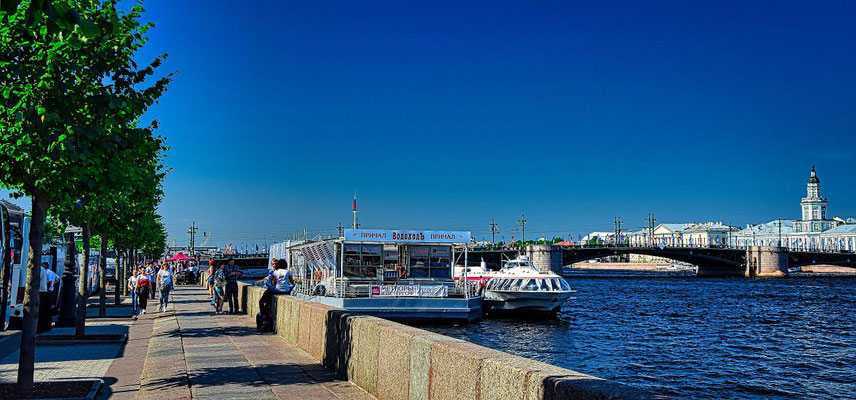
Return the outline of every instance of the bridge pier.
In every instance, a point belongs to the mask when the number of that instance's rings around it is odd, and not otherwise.
[[[563,264],[561,248],[560,249],[549,244],[543,244],[541,245],[537,245],[527,246],[524,251],[524,255],[529,258],[537,269],[545,271],[551,270],[557,274],[562,275]]]
[[[783,277],[788,275],[788,271],[789,261],[787,251],[784,247],[768,246],[751,246],[746,249],[746,277]]]

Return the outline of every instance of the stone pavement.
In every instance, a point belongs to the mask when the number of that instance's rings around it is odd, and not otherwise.
[[[302,350],[290,345],[277,335],[256,333],[254,319],[244,315],[213,315],[207,290],[194,286],[178,286],[172,295],[170,309],[167,313],[145,315],[140,321],[153,319],[151,336],[141,376],[139,392],[136,397],[142,399],[194,398],[215,399],[374,399],[371,395],[349,382],[336,379],[333,372],[318,363]]]
[[[39,381],[102,378],[106,382],[99,398],[111,399],[374,399],[371,395],[350,382],[336,379],[333,372],[318,363],[302,350],[288,344],[280,336],[256,333],[254,319],[244,315],[214,315],[206,289],[193,286],[178,286],[171,297],[170,310],[156,314],[157,301],[149,301],[149,313],[134,321],[112,321],[87,320],[87,334],[128,333],[127,344],[37,345],[35,379]],[[17,375],[18,350],[0,359],[0,382],[15,382]],[[47,334],[73,334],[73,328],[55,328]],[[113,310],[117,314],[127,307]]]
[[[114,359],[120,352],[122,346],[118,344],[57,345],[46,345],[38,344],[36,350],[35,381],[66,380],[105,377],[108,369]],[[102,334],[127,333],[131,319],[126,322],[87,322],[86,334]],[[17,378],[17,372],[19,352],[16,350],[0,360],[0,382],[15,382]],[[45,335],[68,334],[74,334],[74,328],[54,328]]]

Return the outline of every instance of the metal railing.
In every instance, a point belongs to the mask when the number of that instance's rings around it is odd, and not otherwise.
[[[314,279],[310,278],[300,278],[295,280],[296,285],[292,293],[310,297],[317,296],[323,296],[341,298],[372,297],[378,296],[373,290],[383,293],[385,286],[406,287],[410,294],[406,297],[424,298],[453,297],[472,298],[478,296],[478,282],[468,281],[462,279],[458,280],[438,281],[414,280],[407,279],[390,281],[385,281],[365,279],[337,278]],[[444,287],[440,291],[442,295],[426,294],[439,287]]]

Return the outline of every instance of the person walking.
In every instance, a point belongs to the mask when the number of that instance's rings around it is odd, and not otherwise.
[[[212,276],[212,286],[214,294],[214,305],[216,314],[223,314],[223,306],[225,295],[225,290],[227,283],[227,277],[225,271],[225,264],[220,264]]]
[[[139,276],[139,269],[134,269],[133,273],[128,279],[128,289],[131,295],[132,309],[132,315],[136,316],[138,313],[137,298],[137,294],[136,287]]]
[[[240,305],[238,301],[238,289],[237,280],[241,277],[243,273],[235,263],[234,259],[230,257],[224,271],[227,278],[225,294],[229,304],[229,313],[236,314],[240,311]]]
[[[207,285],[209,290],[209,294],[211,298],[210,304],[213,306],[215,303],[216,299],[214,291],[214,277],[215,269],[213,260],[209,260],[209,266],[207,280]]]
[[[146,314],[147,303],[151,286],[150,281],[147,274],[140,274],[136,283],[139,314]]]
[[[168,305],[169,295],[173,287],[173,274],[165,263],[157,275],[157,286],[160,296],[160,300],[158,310],[158,312],[165,312]]]
[[[51,271],[47,262],[42,262],[40,266],[41,270],[40,274],[39,295],[39,304],[37,326],[37,333],[45,332],[51,330],[52,318],[50,311],[50,283],[54,279],[49,275],[49,271]]]
[[[155,277],[155,272],[153,264],[149,261],[146,265],[145,273],[150,284],[150,291],[151,299],[155,298],[153,287],[151,287]]]

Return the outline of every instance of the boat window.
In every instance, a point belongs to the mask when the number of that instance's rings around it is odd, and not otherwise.
[[[435,278],[450,278],[451,252],[451,246],[432,246],[430,252],[430,277]]]
[[[410,245],[407,250],[409,254],[409,261],[410,277],[415,278],[427,278],[430,276],[429,269],[429,262],[430,246],[414,245]]]
[[[509,279],[506,280],[505,279],[502,287],[502,290],[509,290],[510,287],[513,282],[513,280]]]
[[[399,263],[399,252],[397,246],[393,245],[383,245],[383,263],[385,275],[389,272],[395,273],[397,267]]]
[[[540,287],[542,291],[549,291],[550,289],[546,279],[540,279]]]
[[[561,287],[557,278],[554,278],[550,280],[553,291],[561,291]]]
[[[559,281],[563,290],[571,290],[570,286],[568,284],[565,279],[561,278]]]
[[[536,291],[538,290],[538,286],[537,282],[533,279],[528,279],[526,283],[523,288],[523,290],[530,291]]]
[[[381,261],[382,245],[363,245],[346,243],[344,246],[344,253],[345,263],[343,273],[349,277],[366,277],[375,278],[377,268],[381,267]]]
[[[515,291],[519,291],[521,286],[522,286],[523,280],[521,279],[516,279],[514,283],[513,287]]]

